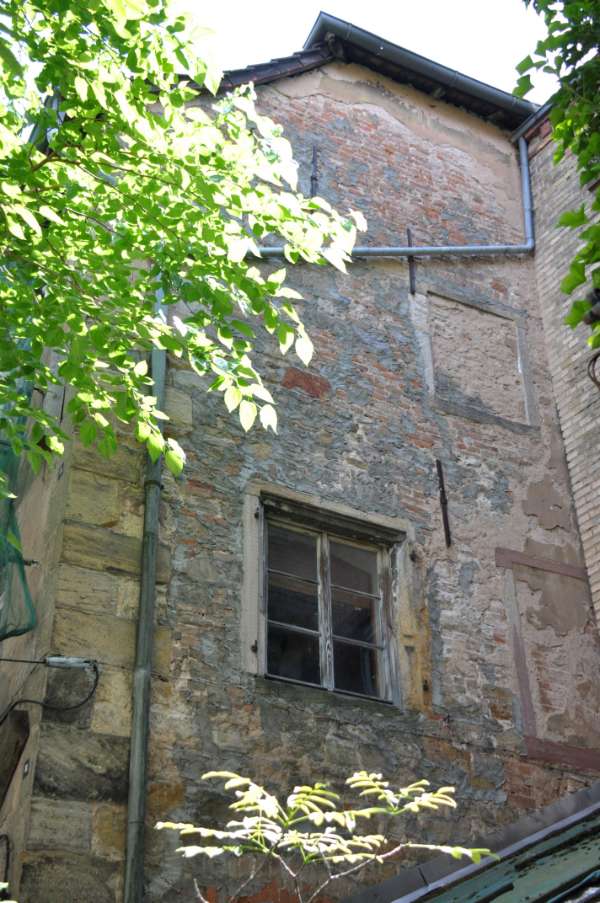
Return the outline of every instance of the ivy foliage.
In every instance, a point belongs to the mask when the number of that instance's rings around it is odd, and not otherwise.
[[[222,391],[228,411],[237,411],[243,428],[248,431],[257,417],[265,428],[276,430],[276,411],[251,357],[257,326],[266,328],[284,353],[291,348],[306,365],[314,350],[293,304],[301,296],[285,285],[285,268],[265,275],[254,263],[258,244],[275,235],[290,263],[302,260],[344,268],[363,217],[342,218],[322,198],[307,199],[297,192],[297,167],[280,127],[257,111],[251,85],[225,96],[212,106],[199,100],[199,87],[216,93],[221,73],[198,56],[184,18],[171,15],[167,0],[3,0],[0,23],[0,430],[17,454],[25,453],[34,469],[63,451],[67,432],[38,400],[55,384],[68,387],[68,415],[83,444],[94,444],[107,457],[116,450],[119,423],[132,425],[154,460],[163,453],[172,472],[181,472],[185,456],[175,441],[164,439],[145,357],[155,347],[186,360],[213,390]]]
[[[235,901],[268,862],[280,866],[283,877],[293,888],[299,903],[311,903],[333,882],[357,872],[370,863],[381,863],[407,849],[424,849],[447,853],[455,858],[467,857],[476,862],[491,854],[489,850],[410,842],[390,843],[383,833],[363,833],[359,827],[375,817],[399,817],[456,806],[453,787],[444,787],[431,791],[425,779],[406,787],[394,788],[377,773],[357,772],[348,778],[346,784],[366,805],[351,809],[343,805],[340,795],[323,783],[296,786],[283,802],[250,779],[231,772],[216,771],[204,774],[202,779],[222,781],[225,790],[232,790],[236,800],[229,805],[234,817],[221,829],[184,823],[159,822],[156,828],[177,830],[185,844],[178,850],[186,857],[204,856],[210,858],[226,855],[251,857],[255,863],[244,883],[230,899]],[[306,887],[302,872],[308,866],[319,866],[322,876],[315,886]],[[196,888],[198,898],[204,902],[200,889]]]
[[[582,242],[561,284],[563,293],[572,294],[590,282],[594,289],[600,290],[600,223],[597,218],[600,207],[600,57],[597,52],[600,45],[600,6],[597,0],[524,0],[544,17],[548,35],[539,42],[533,54],[526,57],[517,67],[521,77],[515,92],[521,97],[532,88],[530,72],[540,69],[557,77],[560,86],[551,99],[550,120],[556,145],[555,162],[559,162],[569,150],[576,158],[581,185],[590,187],[590,201],[576,210],[567,211],[561,216],[557,225],[577,230]],[[589,299],[580,297],[574,300],[565,322],[574,329],[586,317],[592,305]],[[600,347],[600,319],[592,324],[592,333],[588,341],[592,348]]]

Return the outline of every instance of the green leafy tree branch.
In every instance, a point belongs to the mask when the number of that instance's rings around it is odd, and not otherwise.
[[[588,342],[592,348],[600,348],[600,305],[594,312],[593,307],[600,302],[600,224],[597,219],[600,208],[600,58],[597,53],[600,42],[600,7],[597,0],[525,0],[526,5],[530,5],[543,16],[548,35],[539,41],[533,54],[526,57],[517,67],[520,77],[515,93],[522,96],[532,88],[531,72],[541,70],[557,77],[559,86],[552,98],[549,116],[556,145],[555,162],[560,162],[568,151],[575,156],[582,186],[591,188],[590,202],[582,204],[577,210],[565,211],[557,225],[577,230],[582,242],[561,284],[563,293],[572,294],[591,281],[592,289],[587,296],[575,298],[565,322],[574,329],[583,320],[593,328]]]
[[[251,357],[257,326],[267,329],[284,353],[291,347],[306,365],[314,350],[293,304],[301,296],[285,285],[285,269],[268,274],[252,263],[252,254],[270,235],[284,241],[288,262],[331,263],[343,270],[362,220],[358,213],[343,219],[322,198],[307,199],[297,192],[297,167],[280,127],[257,111],[251,85],[224,97],[210,109],[190,82],[217,91],[220,73],[197,55],[185,19],[170,14],[167,0],[90,0],[84,4],[61,0],[5,0],[0,15],[0,393],[0,432],[18,455],[24,452],[34,469],[63,451],[68,431],[38,400],[54,384],[69,387],[68,415],[83,444],[95,444],[105,456],[115,452],[119,423],[131,425],[153,459],[164,453],[167,466],[177,475],[185,459],[179,444],[162,436],[145,355],[154,347],[186,360],[212,390],[222,391],[228,411],[237,411],[245,431],[258,419],[264,428],[276,430],[276,408]]]
[[[226,790],[233,790],[236,799],[229,807],[235,817],[222,829],[183,823],[159,822],[157,828],[177,830],[184,844],[179,850],[185,857],[205,856],[211,859],[222,856],[244,857],[249,860],[248,875],[228,900],[234,903],[269,863],[278,866],[284,881],[292,888],[299,903],[314,903],[332,884],[355,875],[371,863],[381,864],[408,849],[423,849],[446,853],[456,858],[469,857],[475,862],[490,854],[488,850],[412,842],[390,843],[382,833],[361,833],[359,827],[374,817],[396,819],[406,815],[456,806],[451,786],[430,791],[426,779],[404,787],[394,788],[378,774],[362,771],[349,776],[346,785],[369,805],[356,808],[344,808],[340,795],[321,783],[295,787],[284,803],[250,779],[231,772],[207,772],[202,780],[220,780]],[[196,881],[195,887],[198,901],[208,903]]]

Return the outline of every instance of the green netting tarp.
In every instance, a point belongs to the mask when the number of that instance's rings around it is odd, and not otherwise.
[[[36,624],[36,613],[27,583],[24,560],[20,548],[20,537],[16,514],[14,499],[0,499],[0,642],[9,637],[23,634],[33,629]],[[9,446],[0,440],[0,471],[7,475],[10,487],[15,487],[18,466],[18,461]]]

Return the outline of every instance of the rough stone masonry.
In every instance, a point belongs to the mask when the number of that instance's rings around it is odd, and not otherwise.
[[[300,311],[317,351],[308,371],[293,356],[280,357],[267,337],[260,348],[263,372],[279,406],[278,436],[255,430],[248,436],[193,372],[171,361],[167,405],[171,430],[186,450],[189,462],[181,480],[165,475],[150,737],[146,876],[148,901],[192,900],[192,874],[204,888],[225,889],[243,874],[243,865],[213,866],[175,854],[176,836],[153,830],[156,819],[209,822],[223,814],[224,797],[198,777],[211,767],[239,771],[281,792],[299,782],[323,779],[340,786],[349,773],[365,767],[402,784],[420,778],[457,787],[458,811],[407,823],[413,838],[465,843],[598,777],[599,642],[573,502],[587,493],[576,479],[571,490],[556,403],[563,417],[561,330],[553,298],[561,274],[552,249],[562,243],[547,182],[556,178],[547,148],[533,157],[539,247],[536,258],[442,258],[417,261],[415,293],[409,291],[408,264],[401,260],[357,260],[344,275],[329,268],[296,266],[290,280],[305,296]],[[102,669],[98,693],[85,709],[69,714],[45,713],[23,753],[33,766],[0,814],[0,829],[16,837],[12,879],[23,903],[116,903],[122,894],[131,698],[142,519],[142,456],[126,439],[115,460],[105,462],[78,446],[59,474],[42,474],[22,501],[51,493],[64,499],[38,596],[44,624],[35,635],[6,643],[6,652],[44,651],[97,658]],[[474,115],[358,65],[334,61],[319,69],[258,88],[260,109],[282,123],[299,159],[302,187],[309,192],[314,146],[318,149],[318,192],[342,210],[353,206],[366,214],[371,244],[404,244],[408,224],[417,244],[519,242],[522,230],[518,164],[508,133]],[[258,562],[249,552],[247,508],[264,488],[323,509],[350,511],[357,520],[401,524],[406,533],[405,567],[393,637],[401,667],[401,707],[265,678],[256,662],[252,586]],[[443,463],[452,543],[445,544],[435,460]],[[272,873],[247,898],[285,902]],[[46,689],[55,701],[79,691],[59,673]],[[573,459],[580,432],[564,433]],[[598,573],[597,554],[589,543],[588,571]],[[353,889],[346,885],[335,890],[336,900]],[[563,200],[580,190],[570,181]],[[390,871],[368,874],[376,882]]]

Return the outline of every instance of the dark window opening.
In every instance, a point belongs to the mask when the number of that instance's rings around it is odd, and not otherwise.
[[[288,504],[285,514],[265,504],[265,558],[266,672],[270,676],[362,696],[390,700],[392,695],[387,612],[389,604],[391,535],[369,537],[369,527],[333,517],[329,525],[326,515],[319,512],[294,511]]]

